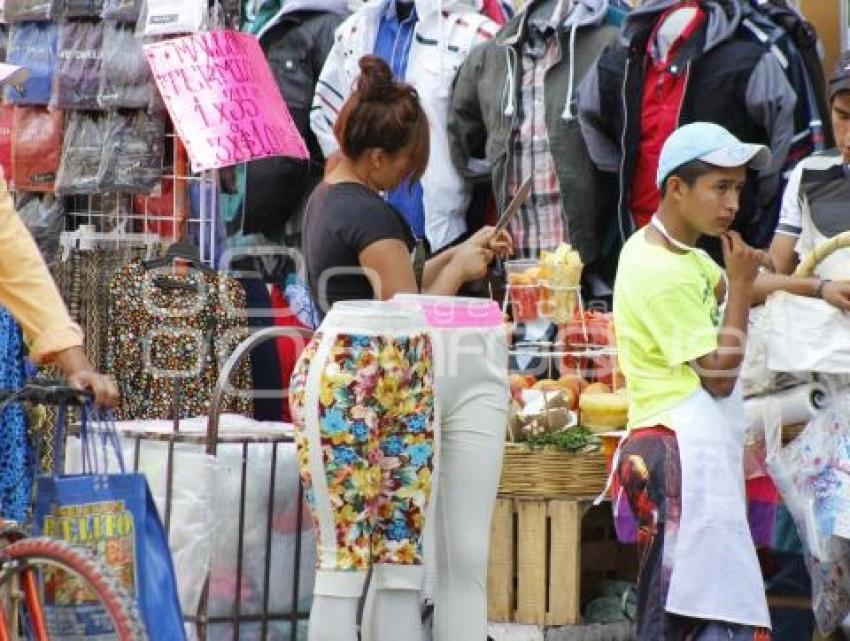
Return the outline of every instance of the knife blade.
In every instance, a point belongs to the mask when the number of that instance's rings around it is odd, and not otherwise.
[[[530,196],[533,182],[533,176],[529,176],[522,184],[517,193],[507,206],[495,227],[494,233],[498,233],[506,228],[510,222]]]

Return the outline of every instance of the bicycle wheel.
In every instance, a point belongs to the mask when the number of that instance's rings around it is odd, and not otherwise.
[[[20,539],[0,551],[0,590],[6,587],[3,603],[3,616],[0,620],[0,641],[21,639],[42,641],[147,641],[147,636],[135,601],[107,566],[91,553],[71,546],[64,542],[42,537]]]

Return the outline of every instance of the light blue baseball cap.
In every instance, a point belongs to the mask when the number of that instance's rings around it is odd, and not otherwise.
[[[758,170],[763,169],[769,165],[771,157],[770,150],[764,145],[744,143],[719,124],[705,122],[695,122],[676,129],[666,140],[660,154],[657,173],[657,186],[660,188],[667,176],[676,169],[693,160],[700,160],[708,164],[724,168],[745,166]]]

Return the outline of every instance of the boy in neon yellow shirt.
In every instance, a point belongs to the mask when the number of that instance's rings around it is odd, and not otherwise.
[[[748,313],[762,253],[747,246],[731,228],[748,168],[761,169],[768,165],[770,154],[764,146],[743,144],[718,124],[695,123],[676,129],[662,148],[657,177],[663,200],[650,225],[634,234],[622,249],[614,293],[614,314],[620,361],[630,398],[629,419],[630,434],[620,449],[616,475],[638,523],[642,559],[638,584],[637,638],[641,641],[699,641],[717,638],[751,641],[769,639],[769,619],[760,572],[746,521],[742,459],[744,434],[736,428],[744,412],[735,389],[745,345]],[[728,277],[707,255],[694,247],[703,233],[721,238]]]

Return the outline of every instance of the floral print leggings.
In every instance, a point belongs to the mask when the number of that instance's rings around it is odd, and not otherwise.
[[[434,449],[434,393],[431,338],[425,331],[407,334],[339,333],[320,328],[296,365],[289,391],[301,472],[309,505],[319,532],[319,571],[367,571],[372,564],[422,566],[421,537],[431,490]]]

